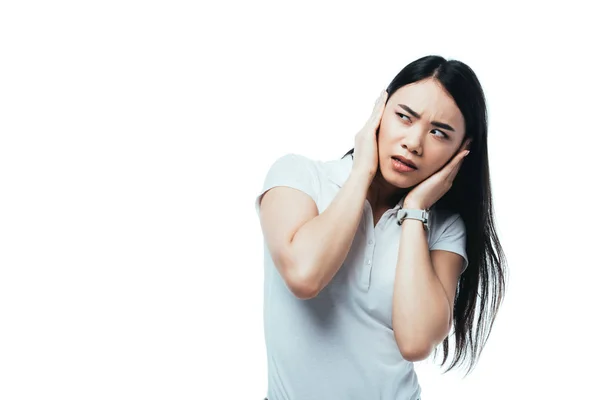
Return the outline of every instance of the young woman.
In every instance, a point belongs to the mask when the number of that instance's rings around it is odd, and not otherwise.
[[[371,118],[355,137],[355,147],[339,160],[323,162],[292,153],[281,157],[271,167],[256,202],[265,241],[264,325],[268,363],[268,400],[359,399],[420,400],[421,389],[413,367],[415,361],[424,360],[443,342],[443,365],[448,358],[448,336],[453,326],[455,352],[449,369],[468,360],[470,372],[486,342],[505,292],[505,258],[494,227],[487,147],[487,119],[484,93],[474,72],[465,63],[430,55],[410,63],[395,77],[376,102]]]

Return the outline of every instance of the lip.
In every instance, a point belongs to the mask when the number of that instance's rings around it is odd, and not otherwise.
[[[401,162],[414,168],[415,170],[418,169],[416,165],[411,161],[403,157],[398,155],[395,155],[391,157],[400,160]]]

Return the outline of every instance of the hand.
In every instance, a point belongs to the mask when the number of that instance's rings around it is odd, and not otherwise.
[[[472,139],[467,139],[456,156],[445,166],[440,170],[419,184],[408,193],[403,204],[403,208],[410,209],[429,209],[442,197],[443,197],[452,186],[454,180],[465,158],[469,153],[468,149]]]
[[[376,102],[371,116],[363,128],[355,135],[355,143],[353,167],[353,171],[356,171],[367,176],[372,180],[375,176],[378,168],[378,157],[379,159],[376,133],[380,124],[388,94],[386,90],[383,90]]]

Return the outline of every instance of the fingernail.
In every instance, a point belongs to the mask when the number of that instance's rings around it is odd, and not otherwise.
[[[466,151],[468,152],[465,154],[465,157],[469,155],[470,151]]]

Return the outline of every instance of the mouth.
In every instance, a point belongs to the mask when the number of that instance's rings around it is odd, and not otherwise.
[[[400,163],[413,169],[414,170],[418,169],[415,164],[411,161],[401,156],[392,156],[392,160],[393,159]]]

